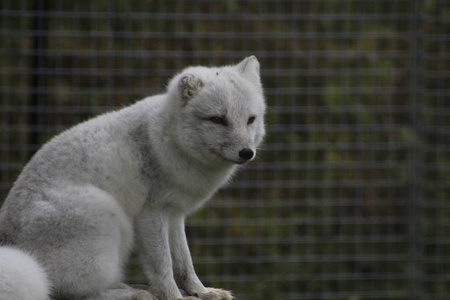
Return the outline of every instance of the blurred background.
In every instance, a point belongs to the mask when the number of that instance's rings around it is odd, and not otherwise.
[[[92,116],[128,105],[145,96],[163,92],[169,78],[185,66],[235,64],[251,53],[258,57],[268,106],[266,143],[255,162],[246,165],[229,186],[213,197],[208,206],[189,219],[187,232],[197,273],[206,285],[232,289],[240,300],[295,299],[401,299],[405,300],[450,299],[450,2],[445,0],[266,0],[256,1],[220,0],[213,1],[167,0],[67,0],[1,0],[0,8],[0,202],[4,199],[23,166],[41,145],[59,132]],[[128,282],[146,283],[136,258],[132,259],[127,275]]]

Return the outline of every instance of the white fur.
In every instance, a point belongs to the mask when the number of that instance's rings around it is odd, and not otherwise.
[[[171,79],[166,94],[146,98],[127,108],[103,115],[78,125],[55,137],[36,154],[24,169],[10,192],[0,213],[0,242],[25,249],[33,253],[48,275],[56,296],[93,299],[152,299],[150,293],[118,288],[122,279],[122,269],[135,242],[139,248],[145,273],[149,280],[150,292],[162,300],[181,299],[180,288],[205,300],[233,299],[228,291],[204,287],[195,273],[184,233],[184,221],[186,216],[202,206],[216,191],[228,181],[239,165],[253,159],[264,136],[264,120],[265,104],[259,76],[259,64],[255,57],[248,57],[237,65],[218,68],[190,67]]]
[[[0,247],[0,300],[49,300],[49,284],[45,273],[35,260],[29,255],[17,249],[5,247]]]

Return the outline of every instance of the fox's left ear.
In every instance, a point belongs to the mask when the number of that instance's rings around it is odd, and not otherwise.
[[[197,75],[191,74],[186,74],[180,78],[178,85],[178,89],[182,98],[183,99],[187,101],[200,91],[200,90],[204,85],[201,79],[196,76]]]
[[[256,57],[255,56],[251,56],[246,58],[237,65],[237,68],[240,73],[255,84],[260,85],[260,66],[258,61]]]

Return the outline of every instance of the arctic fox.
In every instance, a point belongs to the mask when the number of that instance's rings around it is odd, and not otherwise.
[[[57,299],[115,300],[148,299],[173,300],[182,298],[181,289],[188,295],[207,300],[234,299],[230,292],[220,289],[204,287],[195,273],[184,230],[185,218],[204,204],[216,190],[225,184],[240,165],[252,160],[265,134],[264,123],[265,104],[257,59],[251,55],[236,65],[217,68],[190,67],[175,76],[169,83],[166,94],[146,98],[129,107],[86,121],[58,135],[40,149],[26,166],[11,190],[0,212],[0,244],[8,248],[1,248],[0,256],[6,255],[4,249],[21,249],[9,254],[11,265],[4,268],[5,261],[0,263],[0,279],[8,278],[11,271],[23,279],[14,279],[8,287],[0,282],[0,295],[16,295],[13,290],[34,289],[44,295],[38,299],[46,299],[46,293]],[[149,281],[148,291],[133,289],[121,283],[123,267],[135,243],[138,248],[144,271]],[[29,271],[14,264],[21,256],[28,256]],[[32,280],[37,287],[22,287]],[[36,299],[21,295],[21,300]],[[20,300],[13,297],[7,300]]]

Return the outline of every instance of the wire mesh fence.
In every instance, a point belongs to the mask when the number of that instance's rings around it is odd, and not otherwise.
[[[36,150],[58,132],[97,114],[130,104],[144,96],[162,92],[169,77],[188,65],[219,65],[238,62],[246,55],[256,54],[262,66],[262,78],[269,108],[267,119],[268,138],[257,160],[246,166],[227,188],[215,195],[206,208],[189,219],[187,231],[197,272],[205,284],[230,289],[241,299],[450,299],[450,4],[444,0],[310,0],[254,1],[122,0],[98,1],[2,0],[0,7],[0,194],[2,201],[22,167]],[[132,260],[127,274],[129,282],[146,283],[137,262]]]

